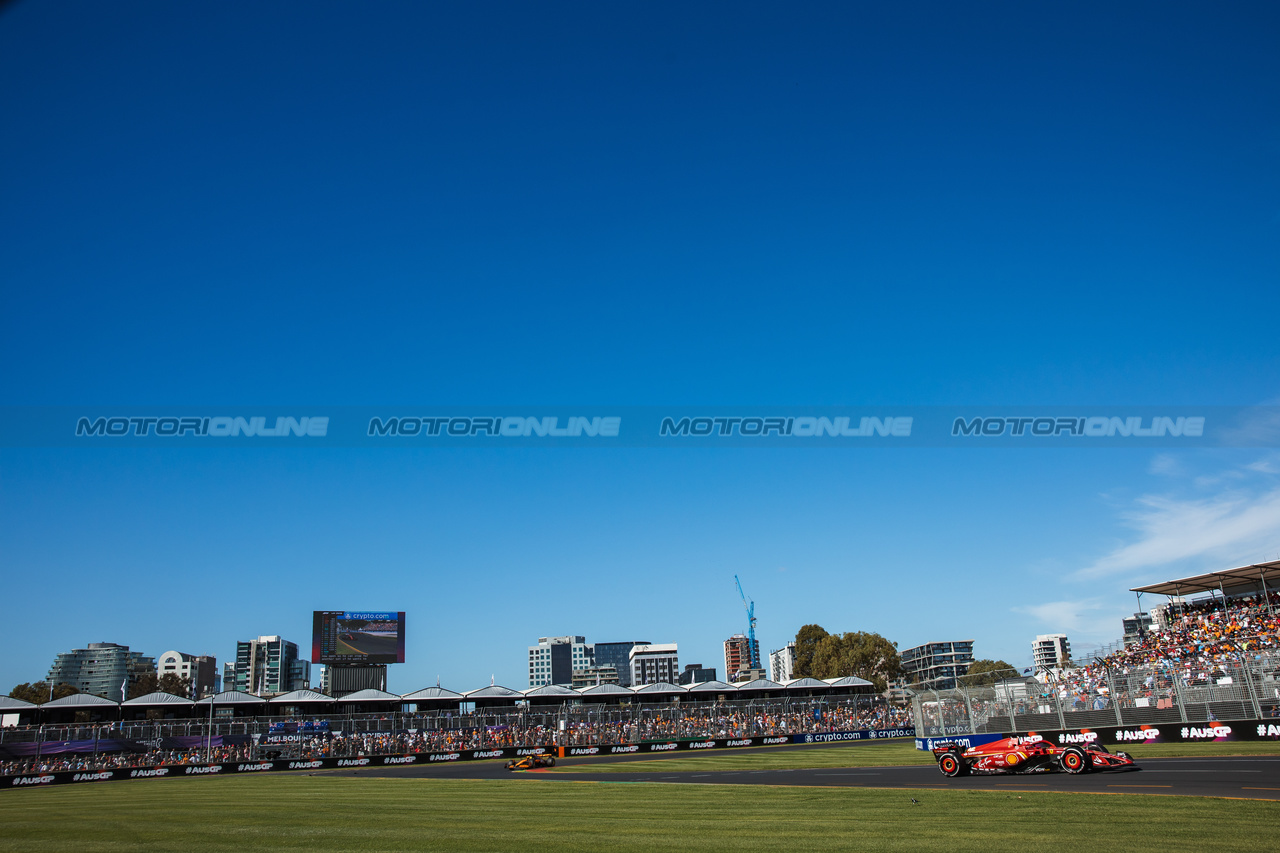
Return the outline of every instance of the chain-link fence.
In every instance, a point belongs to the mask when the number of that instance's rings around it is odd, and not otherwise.
[[[919,736],[1089,728],[1164,723],[1187,723],[1280,716],[1280,657],[1273,655],[1240,656],[1236,660],[1192,665],[1174,662],[1118,668],[1099,666],[1032,678],[1005,678],[992,684],[937,690],[917,684],[912,704]]]

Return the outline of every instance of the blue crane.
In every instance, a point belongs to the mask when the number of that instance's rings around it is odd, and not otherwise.
[[[755,633],[756,618],[754,614],[754,602],[746,597],[739,579],[735,573],[735,581],[748,616],[748,630],[747,634],[749,645],[748,653],[751,667],[759,669],[761,665]]]

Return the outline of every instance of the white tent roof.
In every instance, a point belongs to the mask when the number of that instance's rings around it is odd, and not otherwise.
[[[401,701],[401,697],[384,691],[372,688],[366,688],[336,699],[335,701],[342,703],[348,702]]]
[[[268,700],[271,703],[331,703],[335,701],[333,697],[310,689],[301,689],[279,695]]]
[[[521,691],[526,697],[531,696],[553,696],[578,695],[578,691],[562,685],[557,685],[551,684],[525,690]]]
[[[402,696],[401,698],[406,701],[423,701],[433,699],[462,699],[464,695],[438,686],[431,686]]]
[[[464,693],[463,696],[468,699],[481,698],[504,698],[522,696],[522,692],[498,685],[491,685]]]
[[[853,676],[846,676],[848,677],[822,679],[825,683],[832,687],[873,687],[872,682]]]
[[[96,707],[117,706],[121,703],[91,694],[81,693],[68,696],[45,703],[41,707],[45,709],[53,708]]]
[[[735,685],[739,691],[779,691],[785,689],[783,685],[768,679],[758,679],[748,682],[741,682]]]
[[[600,684],[584,688],[580,688],[576,692],[581,695],[631,695],[633,690],[614,684]]]
[[[211,697],[207,697],[196,702],[197,706],[212,703],[216,705],[241,704],[264,704],[267,700],[258,696],[240,691],[231,690],[219,693]]]
[[[20,710],[39,707],[34,704],[7,696],[0,697],[0,710]]]
[[[700,692],[714,692],[718,693],[727,692],[736,692],[737,686],[718,680],[712,680],[710,681],[702,682],[689,685],[686,689],[689,693]]]
[[[162,691],[157,691],[127,701],[122,704],[128,706],[190,705],[195,704],[192,700]]]
[[[632,691],[637,694],[659,694],[682,693],[686,691],[686,687],[666,682],[656,682],[652,683],[633,687]]]

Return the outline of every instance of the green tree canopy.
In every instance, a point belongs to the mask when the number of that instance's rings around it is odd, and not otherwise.
[[[801,627],[796,636],[796,648],[794,665],[792,671],[792,678],[809,677],[814,677],[812,671],[814,657],[819,643],[829,636],[828,632],[820,626],[815,624],[808,624]]]
[[[815,650],[811,667],[813,678],[830,678],[854,676],[873,682],[877,691],[885,691],[889,682],[901,674],[901,661],[895,644],[877,633],[859,631],[827,636],[819,641]]]
[[[53,699],[61,698],[79,693],[77,688],[69,684],[61,683],[54,686],[51,697],[49,683],[44,681],[35,683],[25,683],[15,686],[10,692],[9,697],[37,704],[42,704]]]
[[[973,662],[964,676],[960,677],[957,681],[960,686],[988,686],[1005,679],[1019,676],[1018,670],[1006,661],[1000,660],[981,659]]]

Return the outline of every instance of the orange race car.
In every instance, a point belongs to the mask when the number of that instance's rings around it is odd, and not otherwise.
[[[1072,775],[1095,770],[1138,769],[1131,756],[1123,752],[1111,753],[1102,745],[1092,742],[1077,745],[1059,746],[1042,739],[1030,740],[1026,737],[1015,736],[966,749],[960,744],[946,742],[932,748],[939,768],[945,776],[954,777],[972,773],[985,774],[1051,772],[1062,771]]]
[[[504,767],[509,770],[524,770],[555,766],[555,760],[554,756],[547,754],[536,754],[523,756],[509,761]]]

